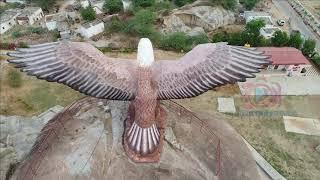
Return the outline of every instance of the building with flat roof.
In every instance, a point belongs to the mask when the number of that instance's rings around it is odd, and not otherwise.
[[[308,71],[309,71],[313,68],[311,64],[307,58],[303,55],[301,51],[295,48],[291,47],[263,47],[259,48],[260,51],[264,51],[266,55],[270,55],[271,57],[272,64],[264,68],[267,69],[265,70],[276,72],[281,72],[286,75],[293,76],[297,75],[302,76],[308,75]]]
[[[79,33],[84,37],[89,38],[98,34],[102,33],[104,30],[104,23],[102,21],[96,20],[95,21],[89,22],[82,25],[81,26],[78,30]]]
[[[17,16],[21,13],[19,11],[14,9],[9,9],[11,10],[7,10],[1,14],[0,23],[0,34],[3,34],[12,28],[16,25],[16,20]]]
[[[40,20],[44,17],[44,14],[41,8],[39,7],[27,7],[21,10],[21,14],[15,19],[17,19],[17,23],[21,25],[26,25],[24,24],[32,25],[36,22]]]

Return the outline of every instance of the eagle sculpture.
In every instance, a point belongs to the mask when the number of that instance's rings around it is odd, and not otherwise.
[[[251,48],[227,45],[227,43],[211,43],[198,45],[178,60],[165,60],[155,61],[151,40],[143,37],[138,44],[137,61],[107,57],[92,45],[84,42],[76,42],[64,41],[35,45],[31,45],[27,48],[20,48],[8,55],[16,58],[9,61],[28,74],[48,81],[61,83],[89,96],[103,99],[127,101],[132,101],[130,107],[123,137],[123,142],[126,153],[134,162],[155,162],[159,161],[163,141],[165,113],[159,105],[159,100],[180,99],[195,97],[215,87],[240,81],[244,82],[246,78],[253,78],[262,66],[270,63],[269,56],[264,55],[255,48]]]

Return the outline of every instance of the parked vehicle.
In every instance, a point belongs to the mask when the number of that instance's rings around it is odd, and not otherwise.
[[[280,26],[284,26],[285,22],[283,19],[279,19],[277,22],[278,25]]]

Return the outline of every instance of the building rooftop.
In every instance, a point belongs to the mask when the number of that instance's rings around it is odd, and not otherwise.
[[[301,51],[295,48],[291,47],[261,47],[263,48],[258,48],[259,50],[264,51],[266,55],[271,55],[272,64],[275,65],[286,65],[305,64],[310,64],[310,63],[307,58],[303,55]]]
[[[0,23],[6,22],[12,19],[13,17],[18,15],[19,14],[21,13],[16,9],[9,9],[11,10],[7,10],[1,14]]]
[[[21,15],[20,13],[19,17],[26,17],[30,16],[34,13],[40,9],[42,8],[39,7],[27,7],[21,10]]]

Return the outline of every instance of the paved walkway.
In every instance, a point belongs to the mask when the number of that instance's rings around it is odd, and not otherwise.
[[[242,95],[299,95],[320,95],[320,77],[299,77],[277,76],[259,76],[259,75],[255,78],[249,79],[245,82],[239,82],[238,84]]]

